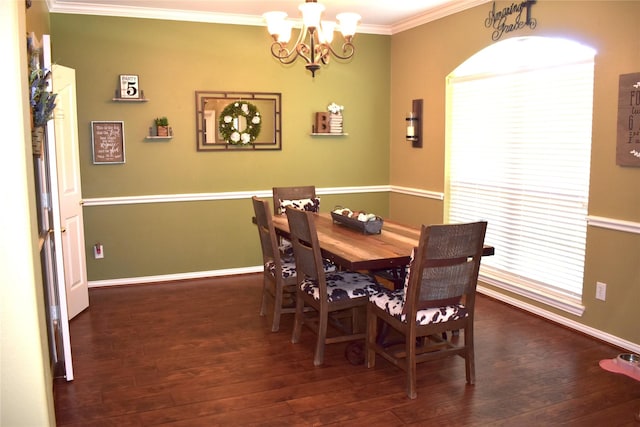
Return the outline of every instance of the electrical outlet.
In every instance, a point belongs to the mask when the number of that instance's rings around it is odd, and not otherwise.
[[[104,249],[102,244],[98,243],[93,246],[94,256],[95,259],[103,259],[104,257]]]
[[[598,299],[604,301],[606,300],[606,291],[607,283],[597,282],[596,285],[596,299]]]

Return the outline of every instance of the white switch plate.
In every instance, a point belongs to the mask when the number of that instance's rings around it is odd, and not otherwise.
[[[606,287],[607,287],[606,283],[598,282],[596,284],[596,299],[598,299],[604,301],[606,300]]]
[[[97,244],[93,246],[94,256],[95,259],[103,259],[104,257],[104,250],[103,245],[99,244]]]

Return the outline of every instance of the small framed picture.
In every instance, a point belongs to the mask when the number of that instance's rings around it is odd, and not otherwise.
[[[140,94],[139,79],[138,75],[120,75],[120,98],[131,99],[140,99]]]
[[[91,121],[91,133],[93,160],[93,164],[120,164],[125,163],[125,152],[124,125],[124,121]]]

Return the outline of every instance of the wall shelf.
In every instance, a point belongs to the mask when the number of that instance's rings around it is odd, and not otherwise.
[[[172,136],[147,136],[146,135],[145,140],[162,141],[167,141],[172,139],[174,137]]]
[[[149,100],[145,98],[118,98],[114,97],[113,99],[112,97],[112,101],[117,102],[148,102]]]
[[[336,136],[347,136],[350,134],[346,133],[312,133],[309,135],[314,136],[321,136],[325,137]]]

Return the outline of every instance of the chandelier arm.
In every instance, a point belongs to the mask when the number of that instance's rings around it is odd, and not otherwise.
[[[286,46],[278,42],[274,42],[271,46],[271,54],[276,58],[283,64],[290,64],[294,62],[297,58],[299,54],[298,54],[297,50],[290,51]]]
[[[321,61],[323,65],[327,65],[330,61],[331,54],[332,50],[330,45],[326,43],[319,44],[316,49],[318,49],[317,50],[315,58],[316,61]]]
[[[346,41],[342,46],[342,55],[338,54],[333,48],[330,44],[326,44],[327,49],[334,56],[339,59],[344,60],[350,59],[355,54],[355,48],[351,41]],[[328,58],[327,61],[328,63]]]
[[[311,63],[311,54],[313,47],[313,34],[311,34],[311,47],[305,43],[305,39],[308,33],[310,32],[308,27],[303,24],[299,31],[297,39],[294,45],[296,53],[295,58],[300,57],[304,59],[306,63]]]
[[[316,64],[318,58],[317,51],[320,46],[319,42],[317,40],[317,32],[315,28],[311,27],[308,28],[309,40],[309,46],[305,45],[306,49],[307,48],[306,52],[309,56],[304,56],[308,64]]]
[[[312,63],[313,61],[311,48],[306,44],[305,43],[301,43],[296,46],[296,57],[300,57],[304,59],[306,63]]]
[[[282,43],[275,41],[271,46],[271,54],[284,64],[292,64],[298,57],[302,57],[308,64],[312,62],[313,37],[313,32],[308,30],[310,29],[304,25],[300,29],[296,40],[290,50],[287,44]],[[311,33],[311,48],[304,42],[305,36],[309,33]]]

